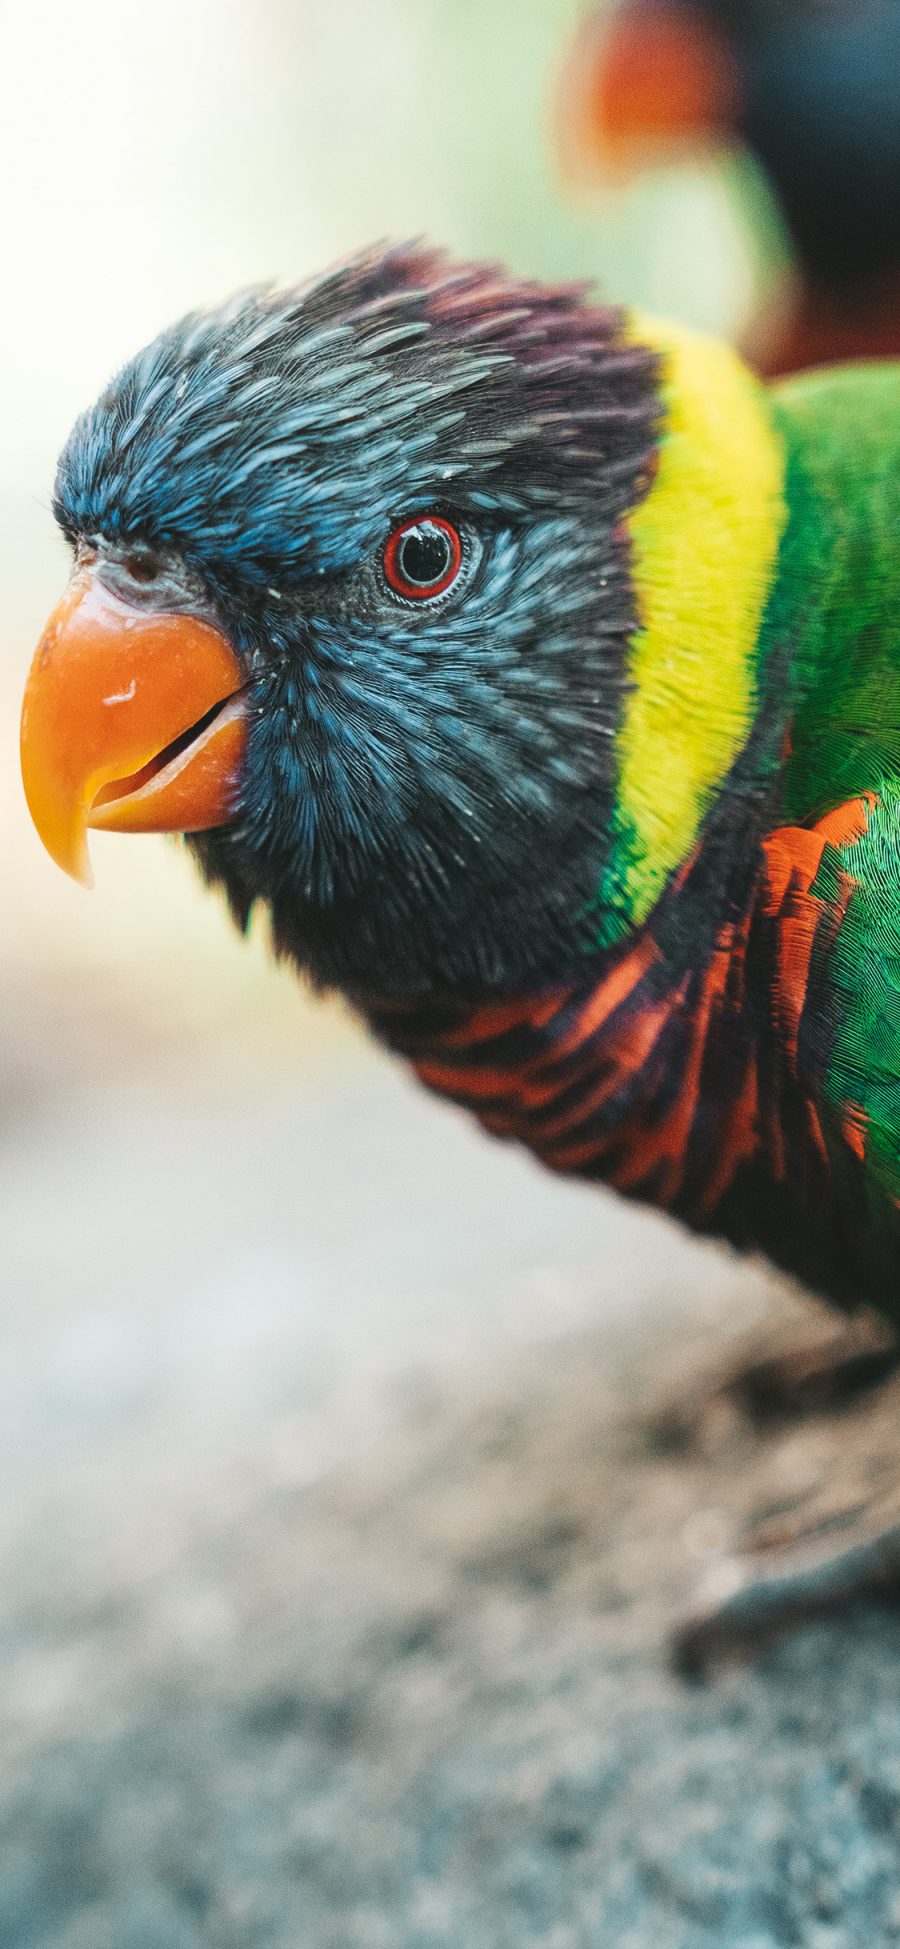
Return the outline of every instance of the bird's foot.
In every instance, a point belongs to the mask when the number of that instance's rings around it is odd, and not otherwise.
[[[810,1507],[800,1520],[770,1519],[751,1532],[740,1554],[720,1557],[710,1569],[694,1606],[677,1630],[672,1648],[676,1668],[684,1677],[701,1678],[716,1661],[759,1647],[796,1626],[831,1613],[851,1601],[900,1593],[900,1487],[896,1483],[867,1504],[850,1494],[842,1505],[833,1497]]]
[[[657,1405],[650,1417],[655,1438],[666,1448],[716,1447],[720,1439],[732,1432],[736,1423],[756,1429],[844,1409],[887,1379],[900,1363],[900,1340],[872,1316],[862,1315],[849,1321],[826,1319],[817,1331],[802,1338],[782,1328],[761,1349],[757,1341],[743,1357],[734,1356]]]

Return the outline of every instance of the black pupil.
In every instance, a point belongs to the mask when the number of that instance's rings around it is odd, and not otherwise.
[[[452,555],[450,539],[442,530],[429,522],[421,522],[410,528],[400,541],[397,551],[397,564],[402,577],[411,585],[425,588],[441,581],[451,565]]]
[[[147,554],[129,553],[123,559],[123,566],[130,579],[138,583],[147,584],[157,579],[159,572],[159,562],[151,555]]]

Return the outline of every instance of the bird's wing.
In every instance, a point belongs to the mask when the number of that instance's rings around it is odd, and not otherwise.
[[[842,842],[826,848],[812,892],[825,903],[835,923],[822,958],[810,1048],[818,1072],[823,1112],[832,1129],[839,1128],[863,1161],[865,1185],[875,1207],[888,1205],[893,1213],[900,1204],[900,778],[890,777],[856,806],[863,808]]]

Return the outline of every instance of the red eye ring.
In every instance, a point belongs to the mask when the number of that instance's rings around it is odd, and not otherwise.
[[[424,515],[406,520],[391,534],[384,551],[383,563],[386,580],[393,591],[407,600],[418,601],[431,600],[445,592],[455,580],[462,566],[463,548],[461,536],[451,522],[437,515]]]

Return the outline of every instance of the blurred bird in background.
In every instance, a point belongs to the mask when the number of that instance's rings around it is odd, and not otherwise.
[[[74,554],[73,578],[33,661],[22,724],[23,775],[35,825],[60,865],[87,879],[86,829],[186,832],[206,879],[223,887],[238,925],[266,906],[278,949],[319,987],[337,988],[428,1085],[472,1110],[491,1133],[520,1140],[554,1170],[596,1179],[773,1260],[843,1308],[875,1307],[896,1327],[900,1289],[900,520],[900,365],[816,374],[767,393],[728,348],[683,330],[415,247],[363,255],[299,290],[246,295],[175,325],[138,354],[76,425],[59,463],[54,509]],[[729,1628],[833,1596],[885,1567],[877,1521],[865,1550],[829,1552],[797,1584],[785,1570],[730,1605]]]
[[[768,304],[749,331],[748,356],[772,374],[857,357],[900,355],[900,0],[622,0],[585,21],[567,66],[558,111],[563,149],[572,173],[629,172],[642,164],[743,143],[760,164],[776,197],[795,266],[782,302]]]

